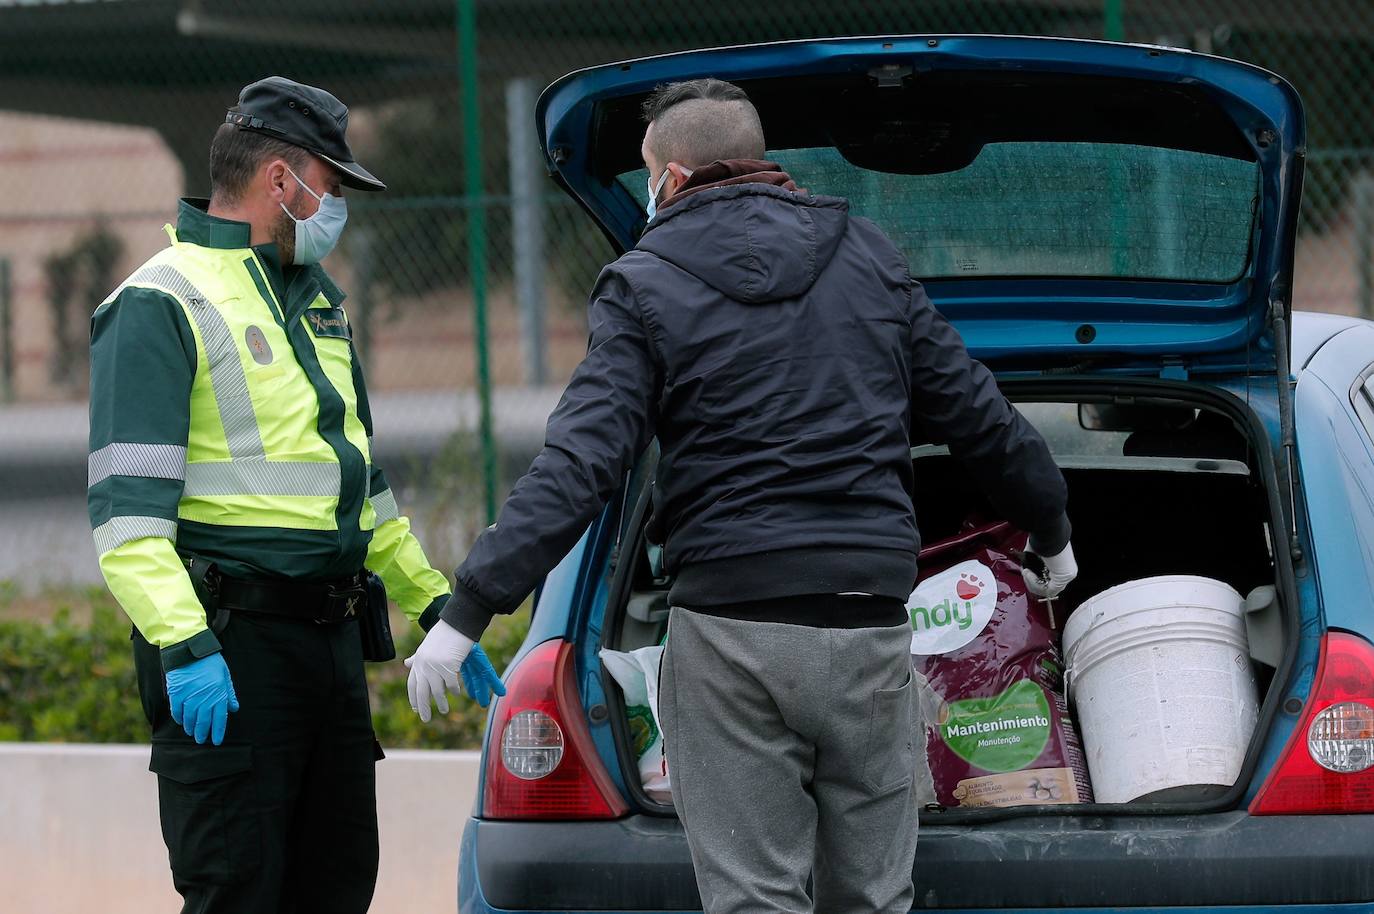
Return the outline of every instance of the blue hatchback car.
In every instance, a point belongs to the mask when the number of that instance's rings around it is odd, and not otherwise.
[[[1247,597],[1251,659],[1260,688],[1260,716],[1235,784],[1114,804],[924,810],[914,874],[917,909],[1021,911],[1050,908],[1374,911],[1374,323],[1290,310],[1294,243],[1306,150],[1301,100],[1281,77],[1241,63],[1165,48],[1050,39],[922,36],[808,41],[685,53],[600,67],[568,75],[545,91],[537,115],[550,171],[621,251],[632,247],[645,222],[639,103],[657,84],[710,75],[740,84],[759,107],[773,157],[811,192],[848,196],[854,211],[875,220],[910,257],[911,271],[1048,441],[1067,478],[1081,575],[1061,601],[1065,610],[1114,584],[1157,574],[1198,574],[1223,580]],[[681,823],[641,788],[623,697],[598,660],[598,651],[655,645],[665,632],[669,580],[643,533],[658,465],[652,449],[538,594],[531,630],[490,717],[479,796],[460,845],[459,911],[701,911]],[[982,498],[938,442],[913,441],[917,513],[925,542],[947,536]]]

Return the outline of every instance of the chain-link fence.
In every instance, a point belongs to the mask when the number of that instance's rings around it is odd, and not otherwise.
[[[613,250],[586,216],[542,175],[532,108],[543,85],[574,68],[681,49],[822,36],[924,33],[1000,33],[1119,39],[1184,47],[1254,62],[1290,78],[1306,101],[1310,144],[1294,303],[1301,309],[1353,312],[1370,309],[1374,187],[1374,5],[1364,0],[904,0],[839,3],[803,0],[757,8],[714,0],[687,6],[606,0],[412,0],[269,3],[262,0],[0,0],[0,474],[0,575],[32,588],[49,581],[98,581],[85,520],[86,332],[90,311],[124,275],[165,243],[160,226],[173,218],[176,196],[206,194],[208,140],[242,85],[274,72],[326,87],[352,106],[350,138],[360,160],[391,186],[385,195],[350,194],[350,223],[340,250],[325,263],[349,294],[348,309],[373,392],[379,454],[441,565],[451,564],[488,511],[487,489],[499,499],[540,443],[544,419],[585,346],[584,297]],[[483,449],[480,374],[490,380],[493,435]]]

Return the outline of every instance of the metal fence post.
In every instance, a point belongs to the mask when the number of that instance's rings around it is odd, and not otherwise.
[[[509,179],[512,216],[512,248],[515,289],[521,318],[524,377],[528,385],[543,386],[548,380],[546,358],[544,273],[544,222],[545,208],[540,193],[540,158],[535,140],[533,118],[537,90],[534,79],[524,77],[510,80],[506,84]]]
[[[0,402],[7,403],[13,401],[14,391],[14,368],[11,265],[7,258],[0,258]]]
[[[468,220],[468,240],[470,280],[473,298],[478,397],[480,406],[480,422],[485,512],[488,525],[496,520],[497,461],[492,414],[486,298],[486,235],[480,124],[475,0],[457,0],[457,18],[460,76],[463,110],[465,185]]]
[[[350,322],[353,344],[366,361],[371,355],[369,346],[373,315],[374,288],[376,281],[375,251],[376,247],[376,229],[368,222],[354,230],[351,236],[349,250],[354,266],[354,294],[350,302],[351,308]]]
[[[1352,183],[1354,218],[1355,265],[1358,283],[1356,304],[1359,317],[1374,318],[1374,175],[1363,171]]]
[[[1104,28],[1104,39],[1112,41],[1125,41],[1125,35],[1123,9],[1124,0],[1104,0],[1103,12]]]

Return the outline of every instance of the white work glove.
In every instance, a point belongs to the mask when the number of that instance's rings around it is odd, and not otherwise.
[[[440,619],[429,631],[414,655],[404,661],[410,671],[408,679],[408,693],[411,706],[427,724],[431,718],[431,699],[441,713],[447,714],[449,710],[447,691],[458,697],[462,692],[459,676],[461,667],[476,643]]]
[[[1027,548],[1026,557],[1035,556],[1045,566],[1042,574],[1032,569],[1033,561],[1023,562],[1022,576],[1030,592],[1041,599],[1056,599],[1070,583],[1076,578],[1078,571],[1071,544],[1066,544],[1065,548],[1054,556],[1041,556]]]

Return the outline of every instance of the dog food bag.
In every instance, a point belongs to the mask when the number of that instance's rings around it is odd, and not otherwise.
[[[1089,803],[1093,798],[1079,737],[1068,715],[1063,686],[1062,663],[1049,606],[1028,593],[1021,572],[1020,556],[1026,547],[1028,535],[1004,522],[979,526],[921,551],[918,583],[907,604],[912,624],[912,663],[933,694],[924,701],[928,759],[938,804],[947,807],[1002,807],[1023,805]]]
[[[670,805],[672,800],[667,761],[658,713],[658,680],[663,647],[658,645],[625,652],[604,649],[600,651],[601,660],[620,688],[624,696],[630,740],[637,759],[641,783],[647,795],[656,802]]]

